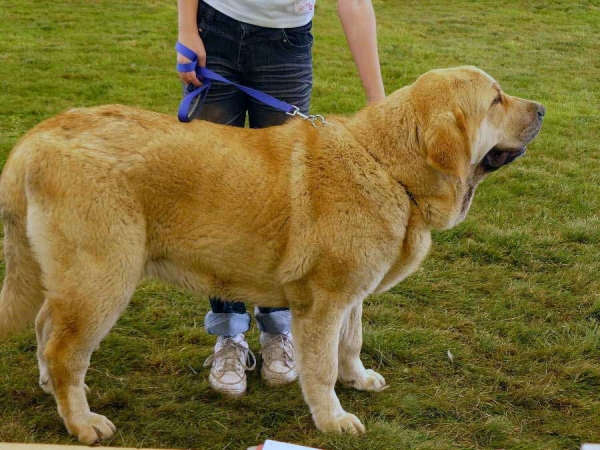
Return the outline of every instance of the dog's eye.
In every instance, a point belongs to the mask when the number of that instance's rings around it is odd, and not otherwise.
[[[500,93],[494,100],[493,99],[492,105],[502,103],[502,97]]]

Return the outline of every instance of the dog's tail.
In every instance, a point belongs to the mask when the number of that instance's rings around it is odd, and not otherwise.
[[[27,236],[27,209],[26,180],[27,169],[30,152],[28,140],[26,136],[13,150],[4,168],[0,183],[0,213],[4,226],[5,279],[0,294],[0,339],[20,330],[29,322],[33,320],[41,307],[45,297],[42,281],[41,269],[36,259]]]

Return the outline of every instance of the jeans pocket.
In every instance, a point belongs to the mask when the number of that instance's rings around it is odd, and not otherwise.
[[[307,23],[309,24],[300,27],[283,29],[281,31],[283,38],[280,42],[281,45],[286,52],[292,55],[302,57],[310,55],[313,43],[313,36],[311,32],[312,22]]]
[[[201,38],[204,40],[207,35],[216,35],[231,40],[236,40],[237,38],[239,23],[233,19],[228,17],[204,2],[200,2],[197,22]]]
[[[198,5],[197,22],[199,26],[202,24],[204,25],[213,21],[216,10],[212,7],[202,1],[198,1]]]

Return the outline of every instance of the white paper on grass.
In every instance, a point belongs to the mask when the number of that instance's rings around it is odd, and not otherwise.
[[[263,446],[263,450],[319,450],[317,449],[293,444],[285,443],[280,442],[271,440],[266,440]]]

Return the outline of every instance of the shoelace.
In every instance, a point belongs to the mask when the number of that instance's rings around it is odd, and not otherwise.
[[[224,346],[218,351],[214,353],[206,359],[203,365],[205,367],[210,366],[218,358],[223,357],[223,363],[222,370],[227,371],[231,370],[235,371],[237,369],[236,365],[239,363],[242,367],[244,371],[251,371],[255,369],[256,363],[256,358],[252,351],[248,348],[236,342],[232,339],[225,339]],[[225,357],[228,353],[235,351],[235,356]]]
[[[267,359],[274,360],[274,354],[279,351],[283,358],[277,359],[284,362],[288,368],[292,369],[293,367],[290,363],[290,361],[294,361],[294,351],[291,339],[289,337],[287,334],[279,334],[271,337],[270,336],[264,348],[271,350],[270,351]],[[261,353],[265,359],[265,353],[263,349]],[[273,341],[278,341],[280,342],[274,345]]]

